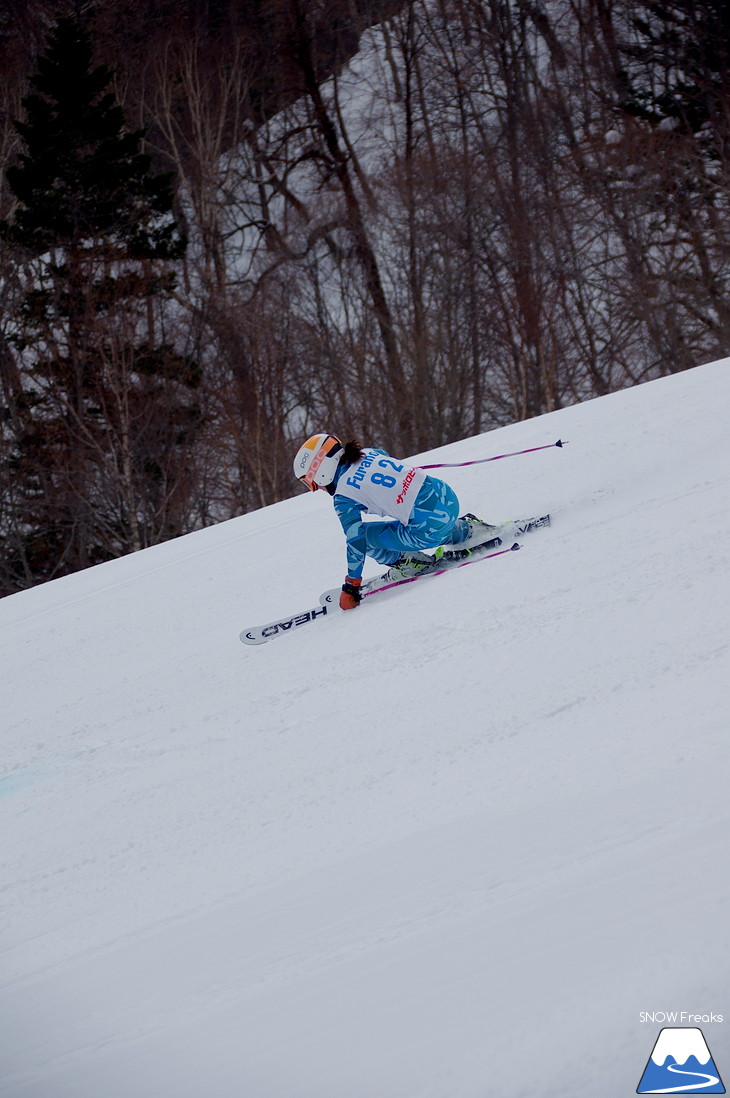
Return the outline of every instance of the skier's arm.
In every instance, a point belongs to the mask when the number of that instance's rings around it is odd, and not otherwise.
[[[347,575],[353,579],[361,579],[366,551],[366,544],[362,514],[366,510],[365,506],[343,496],[335,495],[334,500],[334,506],[346,537],[347,561]]]

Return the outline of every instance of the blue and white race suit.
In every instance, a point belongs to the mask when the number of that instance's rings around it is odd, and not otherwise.
[[[458,518],[459,500],[451,487],[441,480],[426,475],[423,470],[391,457],[384,449],[366,448],[359,462],[338,468],[334,481],[333,502],[347,540],[347,574],[354,579],[361,578],[366,554],[385,566],[394,563],[402,553],[428,549],[444,544],[460,543],[469,536],[469,527],[466,521]],[[364,513],[392,517],[390,522],[363,522]]]

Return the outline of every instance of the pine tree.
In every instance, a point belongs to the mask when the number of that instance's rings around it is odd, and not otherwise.
[[[25,118],[15,124],[25,146],[17,163],[7,170],[7,182],[18,203],[12,221],[0,224],[0,231],[27,272],[26,290],[15,320],[15,339],[25,390],[14,411],[19,430],[13,460],[15,474],[22,484],[24,538],[15,572],[44,580],[181,532],[187,452],[200,416],[192,393],[201,378],[196,365],[177,353],[163,333],[164,311],[175,285],[174,267],[186,248],[174,219],[172,176],[152,173],[150,158],[142,149],[143,132],[129,130],[111,88],[112,74],[105,66],[94,66],[90,36],[77,20],[65,16],[56,21],[24,102]]]
[[[662,4],[648,3],[634,9],[633,26],[636,38],[624,48],[625,55],[641,64],[633,82],[633,96],[623,105],[627,111],[667,129],[676,128],[691,136],[706,127],[725,137],[728,96],[730,92],[730,5],[727,0],[668,0]],[[718,157],[723,150],[713,148],[712,153]]]
[[[677,184],[671,188],[670,203],[681,209],[691,203],[712,204],[717,170],[727,163],[730,150],[730,5],[727,0],[669,0],[664,3],[645,3],[632,8],[632,39],[624,44],[623,52],[629,63],[629,93],[621,108],[644,123],[649,131],[662,135],[668,160],[677,172]]]

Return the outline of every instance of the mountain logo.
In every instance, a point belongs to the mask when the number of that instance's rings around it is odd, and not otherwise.
[[[699,1028],[667,1028],[660,1031],[638,1087],[637,1094],[726,1094],[725,1089],[703,1034]]]

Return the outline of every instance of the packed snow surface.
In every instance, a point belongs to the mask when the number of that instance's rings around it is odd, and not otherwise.
[[[307,495],[0,601],[0,664],[3,682],[0,775],[0,1094],[5,1098],[613,1098],[634,1093],[661,1026],[641,1021],[640,1013],[676,1010],[713,1015],[702,1028],[718,1068],[730,1076],[730,690],[730,364],[726,360],[442,448],[428,460],[464,461],[566,439],[567,446],[446,473],[463,506],[493,522],[551,511],[553,525],[524,537],[522,550],[398,589],[253,648],[239,643],[240,629],[311,608],[345,573],[343,538],[326,494]]]

